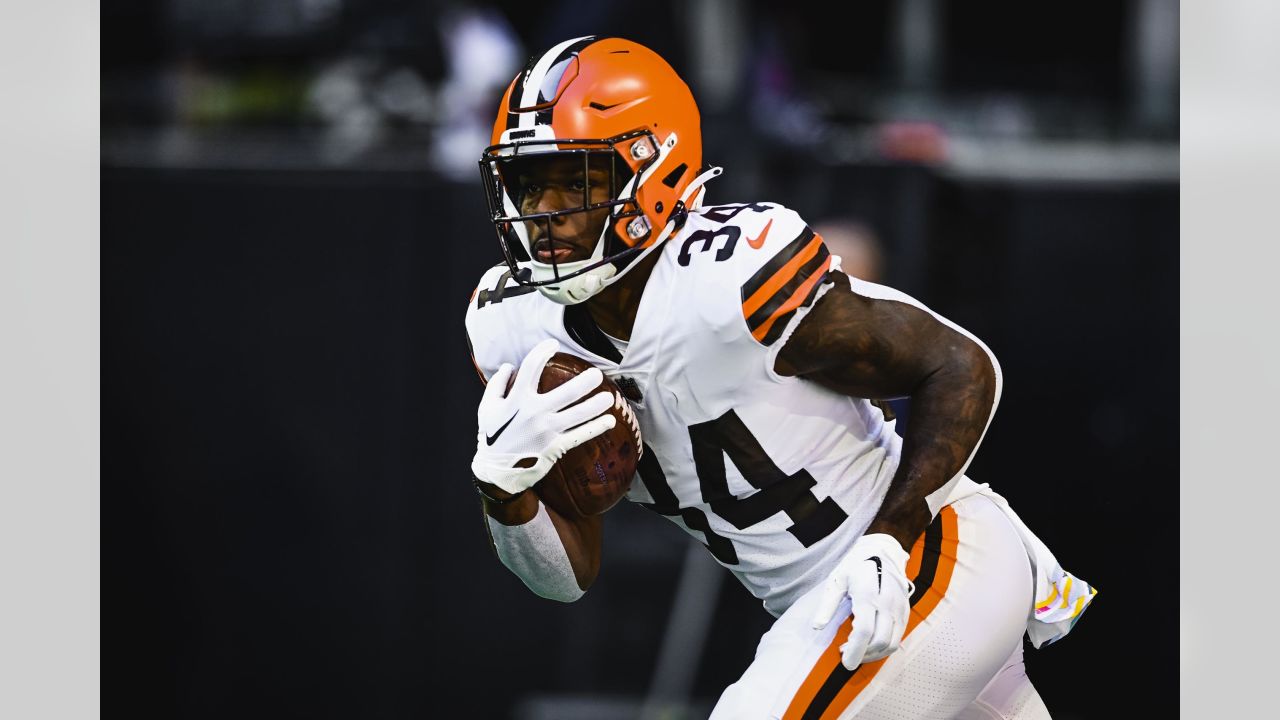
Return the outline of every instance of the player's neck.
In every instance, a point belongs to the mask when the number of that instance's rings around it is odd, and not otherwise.
[[[584,303],[592,319],[605,334],[624,341],[629,341],[644,290],[661,251],[655,251],[640,260],[636,266],[621,279],[607,287],[598,294]]]

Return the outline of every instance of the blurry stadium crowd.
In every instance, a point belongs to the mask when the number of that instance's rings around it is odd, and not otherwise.
[[[800,0],[782,7],[756,0],[656,1],[637,14],[627,4],[556,0],[541,3],[371,0],[227,0],[133,0],[105,5],[102,110],[104,162],[116,165],[185,166],[430,168],[448,177],[470,182],[477,150],[487,144],[494,98],[532,52],[569,36],[616,33],[646,43],[680,66],[700,99],[706,124],[747,122],[751,139],[796,148],[821,148],[825,163],[901,162],[979,167],[992,156],[1036,162],[1035,148],[1047,142],[1177,142],[1177,3],[1139,0],[1080,9],[1057,21],[1079,26],[1080,33],[1046,32],[1037,14],[1027,13],[1025,36],[987,37],[1021,21],[1007,9],[961,8],[952,0],[877,0],[846,9],[852,20],[833,24],[823,3]],[[1148,149],[1129,152],[1131,167],[1161,163]],[[1115,153],[1102,152],[1098,162],[1114,162]],[[1088,34],[1088,53],[1077,41]]]

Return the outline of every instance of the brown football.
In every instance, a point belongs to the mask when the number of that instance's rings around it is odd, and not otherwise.
[[[612,380],[605,376],[600,386],[583,397],[589,397],[601,391],[609,391],[616,399],[609,411],[617,419],[615,426],[601,435],[567,452],[533,488],[538,497],[547,505],[562,515],[575,516],[589,516],[601,514],[613,507],[629,490],[636,471],[642,448],[639,426],[634,414],[622,392]],[[592,367],[591,363],[581,358],[561,352],[552,356],[545,366],[538,385],[538,392],[546,392]]]

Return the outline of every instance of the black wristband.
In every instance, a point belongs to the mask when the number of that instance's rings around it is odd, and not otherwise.
[[[527,490],[523,490],[510,496],[509,498],[501,500],[497,499],[486,493],[482,486],[482,482],[480,480],[473,478],[473,483],[478,493],[486,500],[490,503],[496,505],[503,505],[511,503],[517,500],[523,496]]]

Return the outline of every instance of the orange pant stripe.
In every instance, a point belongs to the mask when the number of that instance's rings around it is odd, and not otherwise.
[[[784,720],[835,720],[859,695],[889,658],[863,664],[851,672],[841,666],[839,646],[847,639],[852,626],[852,618],[845,618],[831,642],[824,650],[795,694],[784,716]],[[946,593],[955,567],[958,542],[958,524],[955,512],[950,506],[943,508],[940,514],[913,546],[905,573],[917,585],[911,600],[911,610],[904,636],[904,641],[920,623],[929,617]]]

